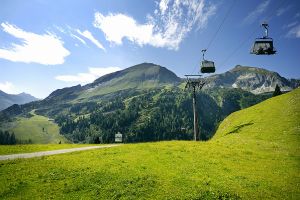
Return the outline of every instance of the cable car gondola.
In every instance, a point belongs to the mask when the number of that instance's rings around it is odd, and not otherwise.
[[[201,73],[214,73],[215,71],[215,66],[213,61],[209,61],[204,59],[204,55],[206,51],[206,49],[205,49],[203,50],[202,51],[203,57],[203,61],[201,63]]]
[[[273,39],[269,37],[268,36],[268,25],[267,23],[263,23],[262,25],[265,29],[265,36],[264,36],[261,38],[256,38],[255,42],[254,43],[250,52],[251,54],[262,55],[272,55],[276,53],[276,51],[273,45]]]

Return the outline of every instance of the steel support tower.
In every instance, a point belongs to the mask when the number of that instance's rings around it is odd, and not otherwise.
[[[193,95],[193,105],[194,123],[194,139],[195,141],[200,140],[200,132],[198,122],[198,116],[196,104],[197,104],[196,95],[196,90],[199,89],[200,91],[205,84],[205,82],[202,78],[201,80],[201,75],[185,75],[187,79],[187,83],[186,84],[185,89],[192,89]]]

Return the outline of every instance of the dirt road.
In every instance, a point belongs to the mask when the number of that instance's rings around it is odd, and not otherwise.
[[[16,159],[29,158],[45,156],[50,155],[60,154],[73,152],[77,151],[81,151],[94,149],[103,148],[109,148],[119,146],[119,144],[115,144],[115,145],[95,146],[84,147],[78,148],[64,149],[47,151],[28,153],[15,154],[7,155],[0,155],[0,160],[9,160]]]

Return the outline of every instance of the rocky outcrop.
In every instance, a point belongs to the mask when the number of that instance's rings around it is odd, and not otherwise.
[[[277,84],[281,89],[281,91],[289,91],[299,86],[299,80],[289,80],[281,76],[275,72],[269,71],[265,69],[253,67],[249,67],[237,65],[236,67],[229,71],[222,74],[212,75],[214,76],[207,77],[208,83],[205,87],[217,87],[240,88],[247,91],[257,94],[268,92],[273,92]]]

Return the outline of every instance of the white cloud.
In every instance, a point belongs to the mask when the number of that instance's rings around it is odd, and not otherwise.
[[[90,32],[87,30],[86,30],[82,32],[81,31],[77,29],[77,33],[84,37],[88,39],[93,43],[99,48],[105,51],[105,49],[101,43],[95,38],[94,37],[91,32]]]
[[[54,24],[54,28],[55,28],[62,33],[66,34],[65,28],[64,30],[62,27],[55,25]]]
[[[296,25],[297,25],[298,22],[296,21],[294,21],[290,23],[283,26],[283,29],[285,29],[293,27]]]
[[[257,6],[253,11],[249,13],[245,19],[244,18],[243,23],[247,23],[250,24],[254,22],[267,8],[270,3],[270,0],[266,0],[264,1]]]
[[[118,67],[107,67],[105,68],[89,68],[87,73],[79,73],[76,75],[64,75],[56,76],[55,79],[66,82],[74,82],[84,84],[90,83],[92,82],[99,77],[103,76],[103,75],[118,71],[122,69]]]
[[[31,32],[27,32],[17,27],[8,23],[1,23],[2,29],[7,33],[15,37],[20,39],[21,44],[17,44],[13,43],[11,48],[0,48],[0,58],[6,59],[15,62],[33,63],[37,63],[45,65],[55,65],[64,63],[65,59],[71,53],[66,49],[65,49],[63,45],[63,41],[55,35],[51,33],[40,35]]]
[[[169,0],[161,0],[159,4],[159,7],[162,14],[164,14],[168,7]]]
[[[300,38],[300,24],[296,26],[290,29],[291,30],[287,33],[287,37],[293,37]]]
[[[101,29],[105,34],[107,40],[111,42],[113,42],[117,44],[122,44],[122,41],[123,37],[127,37],[129,40],[134,41],[139,44],[142,45],[146,43],[150,40],[152,35],[153,25],[148,24],[144,25],[140,25],[136,23],[136,21],[132,18],[122,14],[120,14],[104,16],[100,13],[96,13],[95,16],[95,26]]]
[[[278,17],[282,15],[288,11],[291,7],[292,6],[286,6],[288,7],[280,8],[278,9],[276,13],[276,14]]]
[[[70,34],[71,37],[76,39],[80,41],[82,44],[86,45],[86,42],[81,38],[76,35],[75,35],[71,33]]]
[[[210,16],[214,15],[216,11],[216,5],[206,5],[204,0],[185,0],[181,1],[177,0],[170,1],[166,0],[161,0],[159,4],[158,3],[159,8],[155,10],[153,15],[147,15],[147,21],[143,24],[138,23],[134,18],[120,13],[104,15],[98,12],[95,13],[94,26],[104,32],[106,39],[110,42],[121,46],[123,38],[127,38],[128,40],[141,46],[146,45],[151,45],[155,47],[165,47],[169,49],[176,50],[178,49],[180,44],[186,36],[196,25],[198,29],[205,27]]]
[[[11,82],[7,82],[7,81],[3,83],[0,83],[0,90],[6,93],[10,94],[14,94],[16,93],[14,89],[15,89],[13,84]]]
[[[68,25],[67,26],[66,28],[63,28],[59,26],[55,25],[54,24],[54,28],[55,28],[60,32],[69,36],[72,38],[77,40],[81,42],[82,44],[87,45],[85,41],[80,37],[79,36],[74,34],[75,31],[77,34],[77,30],[75,30]],[[80,46],[77,44],[75,44],[75,46]]]

